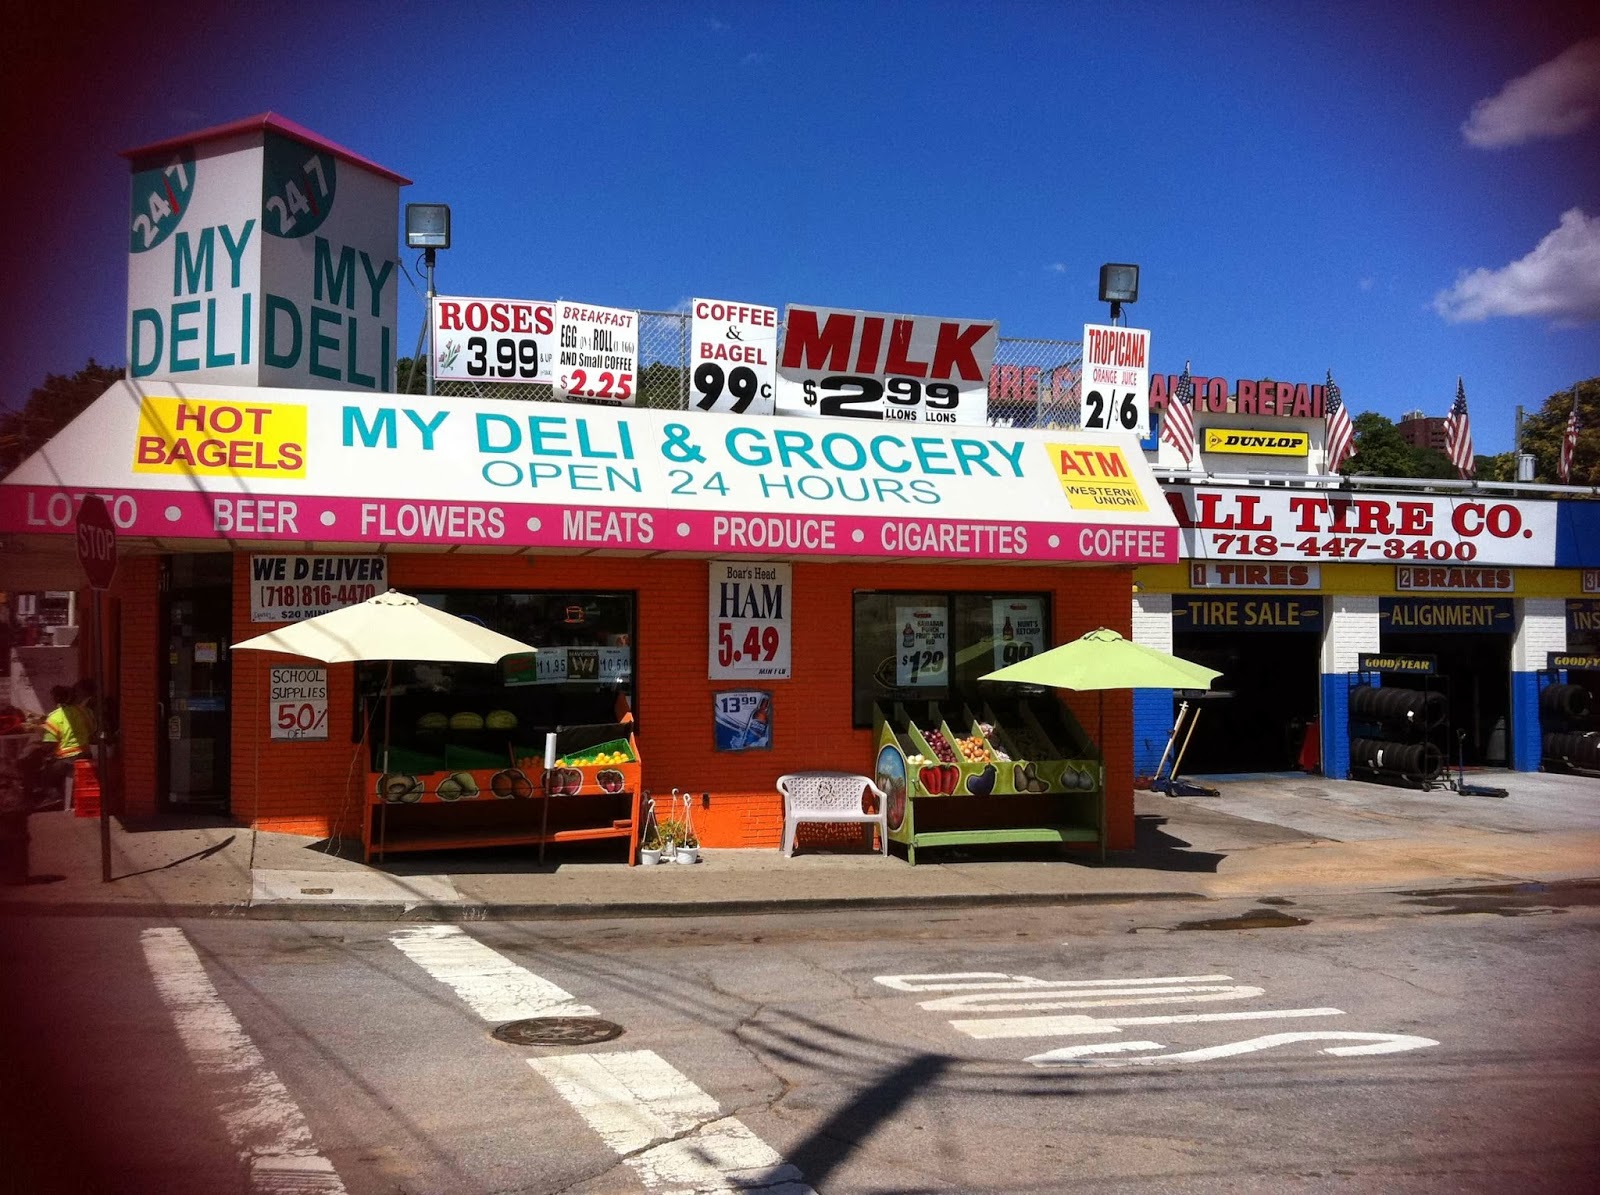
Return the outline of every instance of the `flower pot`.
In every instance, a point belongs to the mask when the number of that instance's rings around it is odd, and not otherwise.
[[[649,848],[640,848],[639,855],[639,865],[656,865],[661,862],[662,852],[660,848],[651,849]]]
[[[699,847],[678,845],[674,857],[674,863],[691,864],[698,862]]]

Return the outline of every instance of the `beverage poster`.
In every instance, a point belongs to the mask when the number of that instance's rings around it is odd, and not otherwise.
[[[715,749],[720,752],[733,752],[749,750],[769,750],[772,746],[772,693],[764,690],[737,690],[714,693],[714,719]]]

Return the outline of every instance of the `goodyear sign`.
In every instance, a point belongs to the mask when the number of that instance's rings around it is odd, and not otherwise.
[[[1321,598],[1278,597],[1228,598],[1194,595],[1174,595],[1172,613],[1174,630],[1213,632],[1246,631],[1320,631],[1323,626]]]
[[[1416,675],[1433,675],[1436,671],[1437,661],[1435,656],[1422,654],[1374,653],[1358,653],[1358,672],[1380,672]]]
[[[1488,599],[1484,600],[1379,598],[1380,633],[1512,633],[1515,624],[1513,599]]]
[[[1244,454],[1286,456],[1305,456],[1309,455],[1310,437],[1306,432],[1284,431],[1272,432],[1213,427],[1204,429],[1202,450],[1207,453]]]
[[[1600,655],[1559,652],[1549,652],[1547,656],[1547,668],[1551,670],[1569,669],[1574,670],[1600,670]]]

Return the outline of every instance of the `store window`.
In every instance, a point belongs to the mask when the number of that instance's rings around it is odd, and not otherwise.
[[[872,727],[875,704],[926,702],[979,705],[995,682],[980,684],[982,675],[1045,650],[1049,642],[1051,611],[1049,594],[985,592],[974,593],[857,591],[854,595],[853,630],[853,725]]]
[[[537,655],[509,657],[496,666],[395,661],[388,732],[391,770],[418,772],[444,769],[504,766],[509,758],[543,757],[544,736],[558,727],[615,722],[620,697],[634,709],[635,596],[631,593],[497,592],[477,590],[417,592],[419,601],[539,648]],[[383,691],[387,666],[381,662],[359,665],[356,739],[368,717],[372,719],[370,738],[374,768],[385,739]]]

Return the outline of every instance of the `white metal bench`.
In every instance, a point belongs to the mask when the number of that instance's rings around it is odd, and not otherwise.
[[[802,823],[862,823],[866,847],[872,848],[873,827],[877,829],[883,855],[888,855],[887,812],[888,798],[869,776],[838,771],[808,771],[781,775],[776,782],[784,803],[783,854],[788,857],[793,855],[798,825]],[[869,792],[876,798],[876,811],[867,811],[865,798]]]

